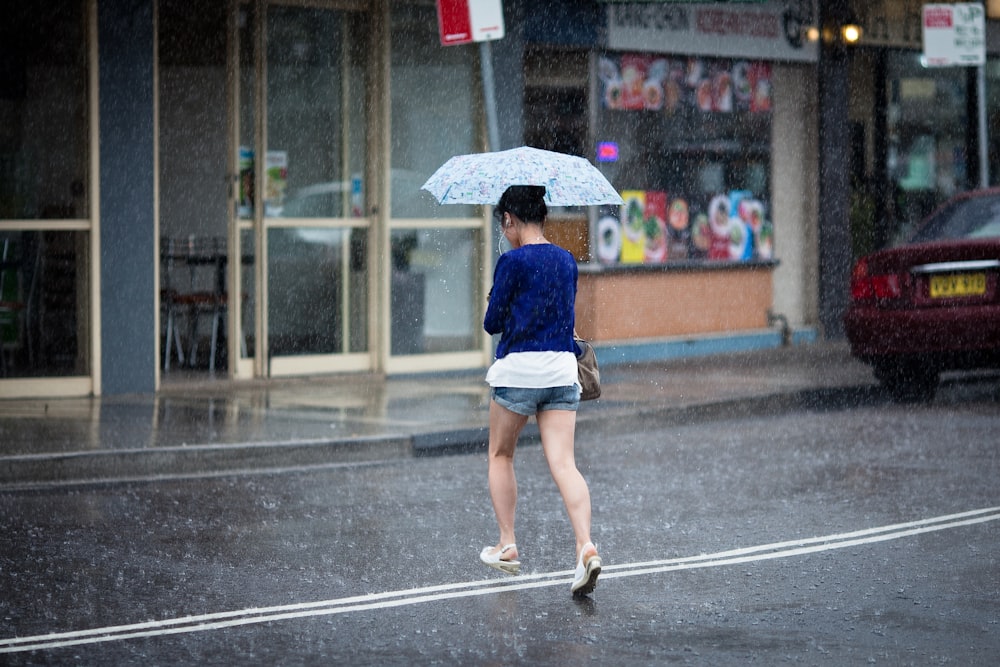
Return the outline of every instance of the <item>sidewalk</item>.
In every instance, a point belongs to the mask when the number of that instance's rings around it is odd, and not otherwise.
[[[168,476],[195,476],[380,460],[485,447],[487,434],[489,394],[481,370],[473,373],[383,378],[366,375],[341,375],[305,379],[238,382],[207,379],[176,384],[168,381],[158,394],[74,399],[20,399],[0,401],[0,488],[21,488],[51,483],[147,479]],[[757,351],[602,367],[602,399],[581,405],[577,428],[620,421],[636,429],[645,420],[681,420],[815,404],[844,392],[871,391],[876,385],[869,368],[850,357],[846,344],[815,343]],[[538,437],[531,419],[524,437]]]

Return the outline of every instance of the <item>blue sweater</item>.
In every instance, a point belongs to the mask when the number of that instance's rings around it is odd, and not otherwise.
[[[569,252],[553,244],[531,244],[502,254],[497,261],[494,273],[494,281],[483,326],[489,334],[502,334],[495,355],[499,359],[513,352],[542,351],[566,351],[578,353],[573,337],[578,270],[575,260]]]

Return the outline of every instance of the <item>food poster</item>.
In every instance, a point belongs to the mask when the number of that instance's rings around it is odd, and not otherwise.
[[[644,221],[645,244],[644,249],[644,263],[663,263],[667,257],[666,226],[667,208],[667,193],[660,191],[647,191]]]
[[[603,88],[603,104],[606,109],[628,111],[662,111],[668,113],[684,108],[707,112],[728,113],[744,111],[762,113],[771,112],[771,67],[765,62],[703,58],[680,59],[640,54],[621,54],[601,57],[598,62],[598,75]]]
[[[666,233],[667,255],[667,260],[684,260],[689,258],[690,254],[691,235],[690,228],[690,208],[686,200],[682,198],[676,198],[670,202],[667,217]]]
[[[616,226],[620,224],[620,230],[612,231],[611,224],[600,220],[598,224],[598,255],[601,260],[606,262],[614,258],[624,264],[651,263],[661,263],[667,260],[668,253],[667,234],[668,199],[664,191],[644,191],[632,190],[621,193],[624,201],[620,215],[620,223],[615,222]]]
[[[773,225],[766,218],[766,207],[751,191],[735,190],[710,197],[706,205],[691,203],[684,197],[671,197],[665,191],[622,191],[624,203],[617,218],[612,215],[603,215],[598,219],[596,251],[599,261],[606,264],[651,264],[696,259],[727,261],[769,260],[773,258]]]
[[[265,158],[265,216],[281,216],[287,188],[288,170],[288,152],[275,150],[267,152]]]
[[[773,230],[771,224],[765,220],[765,208],[761,201],[754,198],[752,192],[743,190],[735,190],[726,195],[718,195],[713,197],[709,205],[708,224],[707,228],[709,235],[707,255],[709,259],[737,261],[745,261],[755,259],[771,259],[773,255]]]
[[[631,190],[622,192],[623,203],[621,211],[621,222],[622,228],[620,261],[624,264],[643,263],[645,254],[645,215],[646,195],[644,191]]]
[[[599,261],[604,264],[616,264],[621,260],[622,238],[620,219],[608,211],[598,219],[596,227],[597,236],[596,241],[596,253]]]

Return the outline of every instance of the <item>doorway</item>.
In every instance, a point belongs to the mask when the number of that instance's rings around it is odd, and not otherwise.
[[[235,158],[230,253],[242,261],[228,263],[229,284],[241,286],[239,293],[230,289],[230,329],[241,328],[244,338],[229,341],[229,354],[239,359],[235,375],[272,376],[371,369],[369,338],[370,289],[368,263],[372,221],[366,214],[366,97],[368,93],[368,14],[360,4],[267,2],[259,0],[235,3],[230,62],[234,63],[231,93],[231,160]]]
[[[163,372],[238,377],[258,377],[371,369],[368,260],[372,222],[365,214],[366,154],[367,36],[365,3],[239,1],[229,3],[158,0],[159,175],[161,354]]]

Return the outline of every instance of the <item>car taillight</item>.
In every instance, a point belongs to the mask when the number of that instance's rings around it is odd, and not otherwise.
[[[891,273],[870,275],[867,259],[861,258],[855,265],[852,272],[850,284],[852,299],[856,301],[885,300],[899,299],[902,295],[905,279],[901,279],[900,275]]]
[[[852,271],[850,282],[851,296],[853,301],[866,301],[874,298],[874,289],[868,274],[868,264],[866,258],[861,258],[856,263]]]

